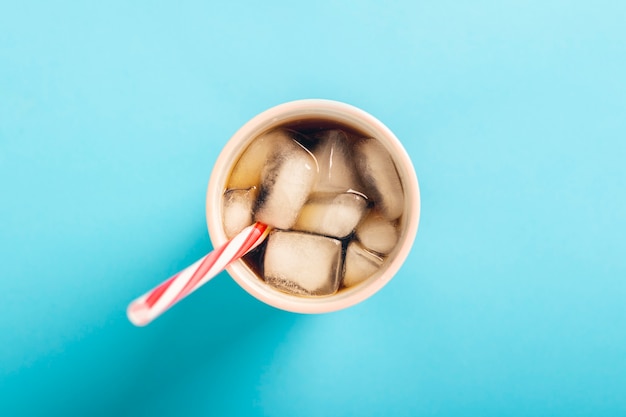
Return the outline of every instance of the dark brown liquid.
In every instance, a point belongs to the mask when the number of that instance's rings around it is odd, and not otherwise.
[[[341,123],[324,119],[304,119],[277,126],[271,129],[285,129],[297,132],[299,134],[297,140],[309,150],[313,149],[316,144],[316,135],[324,131],[338,129],[346,133],[351,144],[353,144],[359,140],[370,136],[348,125]],[[267,240],[242,258],[244,262],[251,270],[255,274],[260,277],[264,277],[263,262]],[[354,232],[342,239],[342,259],[346,258],[345,257],[347,246],[354,237]],[[397,219],[396,226],[398,227],[401,219]],[[266,132],[263,132],[257,136],[259,137]],[[342,283],[339,290],[344,288]]]
[[[362,138],[369,137],[368,135],[348,125],[338,122],[321,119],[305,119],[287,123],[281,126],[280,127],[295,131],[305,135],[312,135],[323,131],[336,129],[341,130],[356,138]]]

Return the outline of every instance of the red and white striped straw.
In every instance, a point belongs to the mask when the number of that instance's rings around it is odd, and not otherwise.
[[[172,306],[214,277],[232,262],[240,258],[263,242],[271,230],[269,226],[258,222],[247,227],[225,244],[206,255],[191,265],[168,279],[150,291],[131,302],[127,310],[127,316],[132,323],[138,326],[145,326]]]

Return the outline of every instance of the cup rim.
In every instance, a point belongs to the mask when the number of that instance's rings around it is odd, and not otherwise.
[[[420,196],[418,180],[412,163],[404,147],[392,131],[376,118],[365,111],[346,103],[324,99],[301,99],[280,104],[262,112],[245,123],[228,141],[219,155],[213,168],[208,185],[206,199],[206,217],[209,234],[214,247],[219,247],[228,241],[222,226],[222,207],[221,203],[227,177],[236,161],[251,141],[262,133],[280,125],[301,119],[325,118],[352,126],[377,139],[385,146],[392,156],[402,183],[405,196],[405,208],[399,241],[382,268],[367,280],[351,288],[344,289],[334,295],[322,297],[306,297],[287,294],[274,289],[266,284],[241,260],[236,261],[226,268],[231,277],[247,292],[262,302],[283,310],[300,313],[322,313],[336,311],[355,305],[370,297],[384,287],[397,273],[408,256],[416,236],[420,214]]]

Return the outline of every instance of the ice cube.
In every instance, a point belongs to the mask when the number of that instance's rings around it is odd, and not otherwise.
[[[356,236],[364,247],[372,251],[382,254],[388,254],[395,246],[398,240],[398,230],[394,222],[387,221],[381,214],[376,211],[371,211],[356,228]]]
[[[366,208],[367,202],[364,197],[356,193],[350,192],[338,194],[313,194],[302,208],[293,229],[304,231],[337,238],[343,238],[352,233],[354,229],[359,222]]]
[[[404,200],[404,196],[401,183],[393,161],[384,146],[377,140],[370,138],[359,141],[355,147],[356,163],[361,180],[366,190],[366,195],[373,200],[375,205],[379,207],[384,217],[390,220],[397,219],[403,213]]]
[[[248,189],[232,189],[228,190],[224,193],[223,204],[223,217],[224,231],[227,237],[231,238],[245,228],[253,223],[253,210],[257,195],[257,187],[252,187]]]
[[[351,144],[350,139],[346,133],[340,130],[328,130],[320,133],[315,136],[317,143],[313,150],[313,154],[318,163],[319,169],[319,175],[318,182],[315,187],[314,191],[319,192],[344,192],[350,190],[354,190],[359,192],[363,192],[362,186],[359,182],[355,166],[351,152]]]
[[[247,189],[251,187],[259,187],[261,183],[261,175],[264,165],[273,153],[291,144],[294,133],[284,129],[275,129],[260,136],[251,143],[240,157],[231,174],[227,187],[230,189]]]
[[[356,241],[351,241],[347,247],[344,265],[343,285],[346,287],[350,287],[362,282],[372,275],[382,266],[384,259],[381,257],[367,250]]]
[[[309,151],[297,142],[292,140],[286,143],[266,161],[262,174],[260,191],[255,210],[255,220],[280,229],[288,229],[293,226],[300,210],[306,201],[312,188],[316,181],[318,172],[315,160]]]
[[[284,292],[302,295],[318,296],[334,294],[337,290],[339,285],[342,247],[340,240],[306,233],[274,230],[269,236],[264,256],[264,279],[270,285]]]

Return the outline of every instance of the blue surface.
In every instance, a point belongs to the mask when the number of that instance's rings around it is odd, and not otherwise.
[[[404,2],[312,2],[217,3],[184,1],[176,2],[3,2],[0,16],[0,416],[207,416],[211,415],[324,416],[328,415],[459,416],[626,416],[626,3],[620,1]],[[329,98],[348,102],[371,112],[396,132],[414,161],[422,191],[422,218],[416,243],[402,271],[379,294],[354,308],[326,315],[304,316],[282,312],[255,301],[224,274],[147,328],[133,328],[123,313],[128,301],[211,249],[204,220],[204,196],[212,165],[225,141],[249,118],[271,106],[297,98]]]

